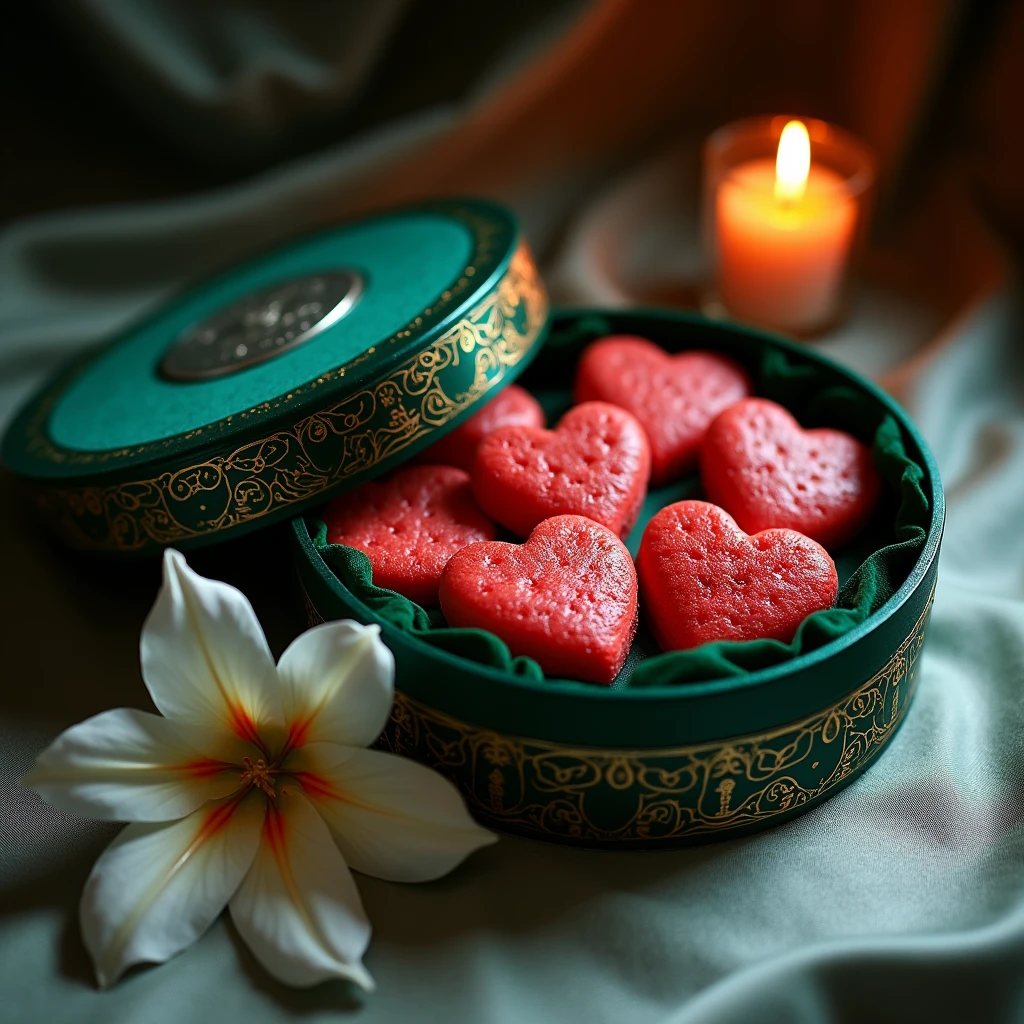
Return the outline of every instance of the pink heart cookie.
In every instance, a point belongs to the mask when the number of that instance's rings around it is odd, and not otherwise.
[[[426,449],[418,458],[418,462],[456,466],[468,472],[472,471],[477,450],[482,440],[496,429],[507,426],[544,427],[545,419],[541,406],[529,392],[512,383],[487,402],[480,411]]]
[[[445,567],[440,589],[441,608],[449,625],[487,629],[503,639],[513,654],[530,656],[548,673],[609,685],[623,666],[635,631],[637,612],[637,580],[630,553],[612,531],[582,516],[564,515],[540,522],[524,544],[497,542],[473,544],[459,551]]]
[[[820,545],[795,531],[772,529],[748,536],[724,510],[705,501],[681,501],[663,508],[647,524],[636,561],[644,613],[658,644],[667,650],[687,649],[715,641],[744,641],[767,637],[789,643],[803,619],[813,612],[832,607],[839,590],[834,562]]]
[[[450,466],[414,466],[400,469],[382,481],[371,481],[331,501],[323,514],[329,543],[343,544],[364,551],[370,559],[375,585],[395,591],[422,605],[437,605],[440,577],[449,558],[470,543],[494,539],[496,527],[475,505],[468,473]]]
[[[479,447],[473,473],[473,488],[478,504],[486,513],[517,534],[526,537],[539,522],[557,515],[584,515],[625,537],[636,519],[645,495],[650,465],[649,447],[643,431],[636,419],[626,411],[605,403],[591,402],[571,408],[553,431],[527,427],[504,427],[490,434]]]
[[[881,492],[881,480],[873,465],[870,449],[850,435],[834,429],[804,430],[787,410],[773,402],[754,397],[737,403],[715,418],[707,433],[701,450],[701,477],[707,498],[726,509],[749,534],[773,527],[794,529],[834,550],[855,537],[871,517]]]
[[[652,457],[651,485],[660,486],[693,470],[706,429],[718,412],[751,393],[750,381],[740,366],[729,359],[711,352],[695,350],[671,355],[647,339],[629,336],[608,336],[589,345],[580,359],[575,384],[575,401],[606,401],[630,411],[640,422],[649,440]]]

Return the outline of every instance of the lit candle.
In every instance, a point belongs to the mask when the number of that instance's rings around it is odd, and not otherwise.
[[[717,283],[719,294],[732,317],[771,327],[807,334],[826,326],[836,313],[857,223],[858,205],[843,176],[812,157],[810,136],[802,121],[789,121],[781,133],[775,158],[763,157],[735,164],[718,183],[714,204],[716,239]]]

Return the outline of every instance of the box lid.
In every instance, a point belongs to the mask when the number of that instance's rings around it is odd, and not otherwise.
[[[15,473],[31,481],[43,514],[75,547],[136,554],[212,542],[286,518],[398,465],[458,425],[522,371],[542,342],[549,312],[546,294],[513,213],[496,204],[473,200],[431,203],[333,227],[250,260],[184,292],[103,346],[75,360],[25,405],[3,439],[2,458]]]

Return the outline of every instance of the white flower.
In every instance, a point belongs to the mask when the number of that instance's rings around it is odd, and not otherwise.
[[[407,760],[363,748],[377,738],[385,725],[393,699],[394,662],[376,627],[337,621],[309,630],[291,643],[276,666],[252,606],[238,590],[192,573],[179,552],[165,553],[163,586],[140,637],[142,675],[161,716],[125,708],[104,712],[66,731],[42,754],[25,782],[51,803],[84,817],[132,821],[97,862],[85,886],[80,909],[82,932],[101,986],[107,987],[135,962],[163,962],[198,939],[227,904],[237,930],[267,970],[286,984],[310,985],[332,977],[347,978],[370,990],[374,983],[361,962],[371,931],[349,868],[389,880],[413,882],[439,878],[495,836],[474,824],[455,788],[434,772]]]

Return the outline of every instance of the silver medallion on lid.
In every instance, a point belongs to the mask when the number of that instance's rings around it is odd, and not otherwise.
[[[226,375],[264,361],[298,346],[333,325],[353,308],[363,291],[364,279],[358,272],[344,269],[310,275],[261,288],[187,328],[168,351],[161,364],[162,375],[172,380],[191,381]]]

